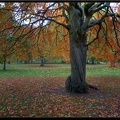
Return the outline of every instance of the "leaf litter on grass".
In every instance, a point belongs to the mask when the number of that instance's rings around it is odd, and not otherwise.
[[[114,89],[113,88],[111,92],[110,86],[112,86],[111,81],[111,79],[103,77],[106,82],[107,80],[107,85],[102,81],[104,80],[100,80],[99,81],[100,77],[92,78],[87,77],[87,82],[97,85],[99,89],[98,91],[91,89],[89,89],[89,93],[84,94],[72,93],[67,93],[65,90],[65,81],[67,77],[36,77],[38,78],[32,77],[27,77],[23,78],[12,78],[0,79],[0,100],[1,98],[0,105],[0,116],[3,117],[120,117],[119,110],[120,110],[119,105],[120,102],[118,92]],[[118,86],[119,81],[117,77],[116,80],[114,84],[114,86],[120,87],[119,84]],[[106,87],[109,85],[109,88]]]

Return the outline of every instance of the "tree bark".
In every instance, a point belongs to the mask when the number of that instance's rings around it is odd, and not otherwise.
[[[70,45],[70,54],[71,70],[71,74],[68,78],[66,82],[66,90],[69,92],[75,92],[84,93],[88,92],[88,86],[86,82],[85,83],[86,75],[86,47],[84,47],[83,43],[79,42],[77,43],[73,40],[75,40],[75,37],[71,36]]]
[[[41,63],[40,66],[44,66],[44,57],[42,56],[40,56]]]
[[[6,70],[6,56],[4,54],[3,65],[3,70]]]
[[[65,87],[67,92],[84,93],[88,92],[88,86],[85,80],[86,80],[86,55],[87,49],[84,45],[87,41],[86,37],[86,33],[85,31],[80,33],[79,35],[76,31],[78,29],[80,29],[82,22],[81,22],[83,18],[80,17],[78,13],[80,12],[73,7],[69,10],[72,10],[69,13],[71,14],[69,15],[71,19],[69,23],[70,29],[69,27],[70,44],[70,54],[71,70],[71,74],[67,79],[65,83]]]

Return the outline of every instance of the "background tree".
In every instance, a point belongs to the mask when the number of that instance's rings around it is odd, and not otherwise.
[[[20,25],[22,24],[17,21],[16,21],[13,15],[13,9],[15,9],[14,3],[12,2],[8,2],[2,7],[1,7],[0,11],[1,15],[0,22],[0,45],[1,43],[0,50],[0,55],[2,56],[3,64],[3,70],[6,70],[6,66],[7,58],[11,56],[14,52],[18,50],[18,48],[17,47],[21,45],[19,44],[22,44],[24,40],[26,40],[28,32],[27,31],[27,35],[25,32],[30,28],[24,29],[27,27]],[[11,11],[8,10],[11,9]],[[24,32],[25,34],[22,33]]]
[[[11,31],[8,30],[4,31],[3,30],[11,26],[12,25],[12,21],[11,23],[10,18],[12,15],[12,13],[7,11],[8,10],[1,10],[0,13],[1,14],[0,17],[0,28],[2,31],[0,33],[0,54],[2,62],[1,60],[2,63],[3,61],[3,70],[6,70],[6,66],[7,58],[8,57],[12,54],[13,50],[13,47],[12,49],[14,42],[13,43],[14,39],[13,41],[14,37],[13,35],[12,37]],[[8,20],[9,18],[9,21],[6,20]]]
[[[68,33],[63,27],[56,24],[56,23],[53,22],[46,27],[44,27],[39,30],[39,34],[35,32],[34,36],[33,40],[34,39],[31,43],[31,47],[33,54],[34,58],[36,58],[40,57],[41,61],[41,66],[44,66],[44,59],[48,60],[61,59],[66,62],[69,62],[69,48]],[[59,33],[61,34],[58,34]]]
[[[112,67],[115,67],[115,61],[119,60],[120,58],[119,53],[118,55],[119,48],[117,44],[116,45],[116,41],[115,37],[116,38],[115,36],[119,33],[117,32],[118,31],[114,32],[114,25],[116,25],[118,29],[119,27],[120,29],[120,25],[116,22],[114,22],[116,23],[112,22],[112,18],[111,17],[107,17],[102,25],[102,29],[101,27],[99,38],[89,47],[88,53],[90,54],[90,53],[95,56],[95,57],[99,59],[109,61],[107,62],[111,64],[109,64],[111,68]],[[90,31],[89,34],[90,32],[88,39],[90,40],[88,40],[89,42],[95,37],[96,33],[96,32],[98,28],[96,26],[96,31],[95,29]],[[120,40],[119,36],[118,35],[118,40]],[[99,16],[101,16],[100,12],[99,14],[98,12]],[[107,26],[108,28],[106,32],[106,30]]]

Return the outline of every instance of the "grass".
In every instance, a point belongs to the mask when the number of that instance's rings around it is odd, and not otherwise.
[[[1,64],[0,74],[0,78],[4,78],[19,77],[34,77],[49,76],[65,76],[70,74],[70,65],[64,64],[47,64],[43,67],[40,67],[39,64],[13,64],[9,65],[8,63],[7,68],[7,70],[5,71],[2,70],[2,66]]]
[[[117,66],[117,68],[110,68],[106,65],[87,65],[87,75],[90,76],[88,75],[92,76],[90,75],[94,76],[98,76],[101,75],[99,76],[103,75],[107,75],[116,76],[120,76],[120,70]]]
[[[2,65],[0,65],[0,78],[22,77],[34,77],[51,76],[69,76],[70,74],[70,64],[46,64],[45,67],[40,67],[39,64],[11,64],[9,65],[8,63],[7,68],[7,70],[5,71],[2,70]],[[112,69],[108,67],[105,65],[87,65],[87,67],[86,72],[87,76],[98,76],[105,75],[120,76],[120,70],[118,68]]]
[[[119,89],[120,87],[120,68],[115,68],[113,69],[109,68],[105,65],[87,65],[87,76],[86,81],[91,84],[97,86],[99,90],[97,91],[89,88],[89,93],[83,94],[67,93],[65,90],[65,81],[68,75],[70,75],[70,64],[46,64],[45,67],[41,67],[37,64],[7,64],[7,70],[5,71],[2,70],[2,65],[0,65],[0,117],[40,117],[44,118],[57,117],[96,117],[94,118],[101,117],[120,117],[120,105],[119,107],[120,99]]]

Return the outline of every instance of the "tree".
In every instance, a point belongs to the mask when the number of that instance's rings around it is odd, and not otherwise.
[[[34,39],[29,41],[31,41],[31,45],[32,53],[34,54],[32,54],[34,58],[38,58],[39,57],[41,61],[41,65],[39,66],[44,66],[44,59],[48,60],[61,59],[67,62],[69,62],[69,48],[68,33],[62,26],[55,24],[57,23],[51,22],[51,24],[50,24],[46,27],[41,28],[39,32],[39,34],[35,32],[34,34],[34,38],[31,39]],[[60,34],[57,33],[59,32]]]
[[[7,58],[8,57],[12,54],[13,50],[12,45],[13,47],[14,42],[13,44],[13,37],[10,32],[11,31],[7,31],[7,29],[5,32],[1,31],[0,34],[0,55],[2,58],[3,66],[3,70],[6,70],[6,66]],[[12,14],[12,13],[5,10],[6,11],[1,10],[0,13],[1,14],[0,19],[0,29],[3,30],[6,28],[11,26],[12,22],[10,21],[6,22],[6,20],[10,18]]]
[[[14,22],[13,13],[12,11],[8,11],[7,9],[12,7],[12,9],[14,9],[13,7],[14,3],[9,2],[4,5],[6,6],[2,6],[0,12],[1,13],[0,20],[0,45],[1,43],[0,50],[0,55],[2,56],[3,64],[3,70],[6,70],[6,64],[8,57],[10,60],[10,58],[13,54],[16,50],[17,52],[17,43],[19,43],[20,46],[20,43],[19,42],[22,40],[19,40],[19,37],[21,37],[20,34],[21,31],[24,32],[21,30],[22,29],[25,29],[21,26],[18,28],[18,27],[15,26],[18,26],[19,22],[18,24],[15,20]],[[17,29],[15,31],[14,27],[15,28]],[[19,28],[21,28],[20,30]]]
[[[12,42],[11,41],[12,38],[8,36],[10,38],[2,37],[4,38],[0,37],[2,38],[1,41],[2,42],[1,47],[0,55],[2,58],[3,66],[3,70],[6,70],[6,66],[7,58],[11,56],[13,51],[13,49],[11,47]]]
[[[88,52],[89,50],[88,54],[90,55],[90,54],[97,58],[98,59],[109,61],[107,62],[110,63],[110,67],[115,67],[115,61],[119,60],[120,58],[119,53],[118,55],[119,51],[119,48],[117,44],[116,45],[115,34],[118,34],[114,32],[114,24],[119,28],[120,26],[117,22],[113,23],[112,20],[112,18],[111,17],[107,17],[107,19],[106,17],[103,24],[102,25],[102,29],[101,27],[100,34],[98,40],[97,40],[90,46]],[[94,37],[96,33],[96,32],[95,28],[94,30],[91,30],[91,31],[88,38],[89,40],[88,39],[89,43]],[[108,27],[107,32],[106,29],[105,31],[106,27]],[[118,35],[118,39],[120,39],[119,37]],[[106,36],[103,35],[106,34]]]
[[[67,79],[65,85],[66,90],[69,92],[73,92],[84,93],[88,92],[88,88],[92,86],[86,83],[86,58],[88,46],[90,45],[97,40],[100,36],[103,29],[106,31],[108,30],[108,26],[103,26],[103,22],[104,24],[106,18],[110,16],[111,16],[114,28],[115,34],[115,40],[116,44],[120,47],[120,45],[118,37],[119,29],[115,22],[119,24],[119,20],[120,16],[118,13],[114,13],[110,5],[110,2],[83,2],[85,3],[77,2],[57,2],[49,3],[51,2],[39,3],[25,3],[21,2],[23,3],[19,3],[19,7],[13,12],[16,13],[22,13],[18,16],[20,16],[20,20],[23,21],[28,19],[29,23],[29,25],[34,26],[32,25],[36,24],[36,28],[34,30],[38,28],[39,29],[44,26],[46,26],[51,23],[51,21],[56,23],[62,26],[67,30],[69,34],[70,52],[71,73],[71,74]],[[91,28],[91,30],[96,30],[95,35],[96,33],[95,38],[91,41],[87,43],[87,36],[88,32]],[[96,12],[102,14],[98,17],[95,16]],[[107,41],[109,41],[106,39],[102,39]],[[106,34],[103,35],[106,36]]]

